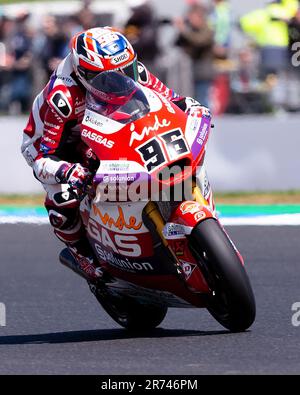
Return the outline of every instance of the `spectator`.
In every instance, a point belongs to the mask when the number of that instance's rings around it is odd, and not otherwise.
[[[188,11],[186,19],[178,18],[175,21],[175,25],[180,33],[176,44],[183,48],[186,53],[191,57],[193,64],[193,78],[195,86],[195,95],[197,100],[204,105],[209,106],[209,95],[214,76],[214,69],[213,64],[214,56],[213,52],[214,46],[214,33],[208,25],[207,21],[208,17],[207,10],[200,4],[196,3],[191,5]]]
[[[287,1],[282,0],[280,1],[272,1],[263,9],[259,9],[251,12],[241,18],[241,26],[245,33],[249,35],[253,39],[260,49],[261,55],[261,75],[264,78],[273,73],[276,74],[287,70],[288,64],[287,58],[288,40],[288,29],[286,21],[295,14],[290,13],[291,9],[285,5]]]
[[[82,0],[82,7],[80,11],[75,16],[77,20],[80,27],[80,31],[82,31],[91,28],[96,27],[97,22],[94,14],[91,9],[91,5],[92,1],[90,0]]]
[[[290,53],[291,57],[294,53],[296,51],[291,48],[297,43],[300,43],[300,5],[295,16],[288,22],[289,34],[289,43]]]
[[[289,54],[291,69],[290,67],[288,82],[288,105],[290,111],[300,111],[300,67],[299,63],[300,37],[300,5],[296,14],[293,18],[288,21],[289,37]]]
[[[146,67],[153,71],[156,67],[156,59],[159,53],[158,38],[158,21],[156,20],[154,11],[149,2],[144,2],[144,3],[132,8],[132,13],[125,26],[125,34],[138,54],[140,61],[144,63]]]
[[[9,107],[12,112],[26,112],[29,110],[31,102],[32,82],[32,66],[33,54],[32,50],[33,32],[29,27],[28,22],[30,15],[26,12],[22,12],[16,19],[15,30],[10,39],[10,43],[8,47],[8,52],[10,53],[14,63],[8,67],[11,74],[10,89],[10,100]]]
[[[59,28],[56,16],[49,15],[44,18],[42,26],[42,32],[40,36],[40,40],[37,42],[37,51],[43,67],[47,74],[47,79],[49,78],[60,62],[67,54],[69,50],[69,40],[65,33]]]
[[[214,0],[214,10],[212,16],[212,23],[215,33],[215,45],[214,52],[216,57],[223,59],[228,58],[229,54],[229,49],[231,32],[232,28],[231,23],[230,8],[229,4],[227,0]]]

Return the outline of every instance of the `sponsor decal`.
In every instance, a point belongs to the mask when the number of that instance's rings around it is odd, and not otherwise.
[[[139,62],[138,65],[139,81],[146,85],[149,83],[149,74],[145,67],[142,63]]]
[[[85,125],[89,125],[93,127],[95,127],[95,126],[99,128],[103,127],[104,125],[102,121],[93,117],[89,115],[86,115],[84,119],[84,121]]]
[[[51,112],[59,123],[63,124],[64,122],[62,118],[61,118],[57,112],[58,111],[55,111],[51,106]]]
[[[127,51],[125,52],[124,53],[117,56],[112,59],[111,62],[114,65],[118,65],[124,63],[128,60],[129,60],[130,56],[130,55]]]
[[[205,198],[207,201],[211,193],[211,188],[210,183],[207,176],[205,175],[202,185],[202,188],[204,192],[203,193],[204,198]]]
[[[181,265],[186,279],[187,280],[190,278],[193,272],[197,266],[196,264],[191,263],[181,260],[180,261]]]
[[[95,132],[89,131],[87,129],[83,129],[81,133],[81,136],[84,137],[101,145],[103,145],[107,148],[112,149],[114,146],[115,142],[107,139]]]
[[[195,221],[200,222],[201,220],[206,218],[206,213],[203,211],[199,211],[201,212],[196,213],[194,217]]]
[[[47,142],[53,145],[56,145],[56,141],[54,140],[53,140],[47,136],[44,136],[43,139],[43,141]],[[56,135],[55,133],[54,135]]]
[[[116,219],[111,217],[110,214],[106,213],[102,213],[101,209],[95,205],[92,206],[92,207],[94,215],[98,217],[103,225],[108,228],[114,230],[122,231],[128,229],[126,230],[131,230],[138,231],[142,228],[143,224],[143,222],[138,222],[136,218],[137,217],[131,216],[127,219],[125,217],[122,207],[118,206],[118,218]]]
[[[169,239],[181,237],[181,238],[186,236],[185,235],[184,226],[179,224],[173,223],[167,223],[164,228],[163,230],[163,234],[166,239]]]
[[[56,125],[55,125],[52,123],[50,123],[46,121],[44,121],[44,125],[50,128],[58,130],[60,129],[60,126]]]
[[[55,131],[53,131],[49,129],[44,128],[44,133],[47,133],[53,136],[57,136],[59,134]]]
[[[68,190],[63,192],[59,192],[55,194],[54,193],[53,199],[56,205],[59,206],[63,206],[69,204],[72,202],[76,201],[77,199],[76,193],[70,189]]]
[[[144,127],[141,133],[137,133],[135,130],[135,126],[136,125],[132,124],[131,128],[132,136],[131,134],[130,144],[128,145],[132,146],[134,141],[141,141],[152,132],[158,131],[159,129],[169,127],[172,123],[166,119],[160,120],[159,119],[157,115],[155,115],[155,121],[153,126],[148,127]]]
[[[58,113],[60,115],[65,118],[67,118],[71,115],[72,111],[72,109],[65,94],[61,91],[58,91],[54,93],[54,95],[50,98],[50,102],[54,108]]]
[[[98,255],[100,259],[117,268],[123,270],[134,273],[137,272],[153,272],[154,268],[151,263],[147,262],[133,262],[126,258],[116,256],[113,252],[107,251],[100,246],[99,244],[95,244],[95,248]]]
[[[40,149],[44,154],[48,154],[50,152],[51,148],[47,146],[46,145],[41,143],[40,148]]]
[[[118,173],[125,172],[129,172],[130,164],[127,162],[111,162],[107,163],[107,160],[106,162],[102,162],[101,166],[101,170],[103,170],[103,172]]]
[[[197,139],[197,143],[201,145],[203,145],[207,136],[208,130],[209,130],[208,126],[210,126],[206,123],[205,122],[198,138]]]
[[[27,147],[24,152],[23,150],[23,154],[25,158],[25,159],[30,166],[33,166],[35,159],[35,158],[29,150]]]
[[[66,86],[73,86],[74,82],[75,81],[71,78],[66,76],[61,75],[57,75],[57,79],[58,79],[64,83],[65,83]]]
[[[103,226],[98,222],[98,218],[89,218],[87,227],[89,236],[96,242],[100,243],[102,247],[117,254],[127,257],[137,258],[148,257],[153,257],[153,245],[151,235],[145,230],[146,233],[132,234],[126,233],[126,234],[119,232],[117,233],[113,230],[108,229]]]
[[[93,219],[90,219],[88,226],[88,232],[90,236],[98,242],[102,244],[103,247],[116,253],[126,257],[140,257],[142,254],[141,245],[137,244],[138,238],[132,235],[124,235],[118,234],[111,232],[103,227]]]
[[[128,174],[119,174],[117,175],[108,175],[103,177],[103,182],[106,183],[130,183],[135,181],[136,179],[136,177],[128,175]]]
[[[200,211],[202,207],[199,203],[195,202],[187,201],[189,202],[185,202],[180,205],[180,209],[183,215],[188,214],[195,214],[199,212],[199,209]]]

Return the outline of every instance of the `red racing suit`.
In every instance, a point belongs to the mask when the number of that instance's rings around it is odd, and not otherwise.
[[[74,244],[86,235],[79,215],[79,202],[76,194],[71,191],[68,184],[59,184],[55,178],[56,173],[63,163],[80,163],[85,165],[87,148],[80,139],[80,127],[85,111],[85,89],[78,80],[72,66],[71,54],[69,54],[60,64],[43,91],[35,98],[30,116],[23,135],[22,153],[28,163],[33,169],[35,177],[41,182],[47,193],[45,204],[48,211],[50,222],[58,238],[68,244]],[[169,100],[184,100],[173,91],[169,89],[157,78],[148,71],[145,66],[139,63],[139,83],[159,93]]]

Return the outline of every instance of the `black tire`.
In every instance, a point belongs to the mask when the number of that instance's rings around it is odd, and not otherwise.
[[[148,305],[141,304],[130,298],[123,298],[110,295],[111,294],[95,291],[94,294],[99,303],[112,319],[120,325],[130,331],[139,332],[149,331],[159,326],[166,316],[168,309],[166,306]]]
[[[256,313],[255,300],[251,286],[245,269],[240,260],[236,251],[228,237],[217,221],[213,219],[208,219],[198,224],[190,236],[190,245],[208,283],[213,292],[209,298],[208,305],[208,310],[217,321],[226,328],[234,332],[244,331],[250,327],[254,321]]]

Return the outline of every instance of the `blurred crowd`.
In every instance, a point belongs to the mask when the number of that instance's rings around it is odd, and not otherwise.
[[[182,94],[193,96],[203,104],[210,106],[215,114],[230,113],[256,113],[288,111],[300,111],[300,2],[296,0],[286,0],[266,1],[264,7],[244,15],[239,20],[233,20],[229,0],[180,0],[186,3],[186,14],[173,19],[160,19],[150,1],[143,1],[132,7],[129,19],[120,27],[132,43],[142,61],[166,83]],[[0,13],[0,113],[20,114],[28,112],[35,94],[41,89],[57,66],[69,51],[69,41],[71,36],[84,29],[113,23],[113,15],[96,14],[91,11],[90,0],[84,0],[80,11],[73,15],[65,16],[45,15],[37,26],[32,24],[30,12],[24,11],[12,18]]]

